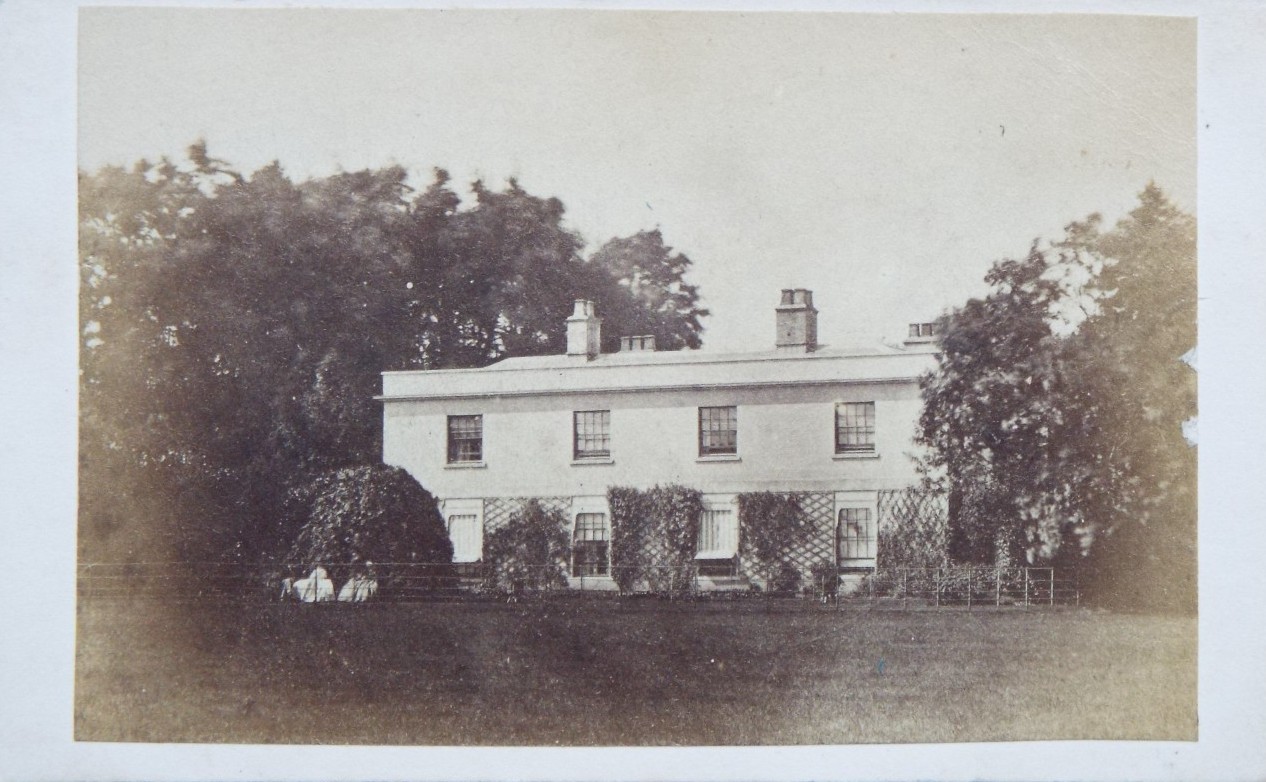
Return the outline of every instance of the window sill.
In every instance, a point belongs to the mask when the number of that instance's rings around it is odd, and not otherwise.
[[[572,466],[603,465],[609,465],[614,464],[614,460],[609,457],[595,457],[591,458],[584,458],[574,459],[570,462]]]
[[[841,574],[856,574],[874,571],[876,568],[875,559],[867,560],[844,560],[839,563],[838,569]]]
[[[878,459],[880,456],[878,452],[858,452],[854,453],[838,453],[833,455],[833,460],[875,459]]]
[[[706,462],[741,462],[741,457],[736,454],[716,454],[714,455],[706,455],[697,457],[696,461],[701,463]]]
[[[613,592],[618,590],[618,586],[613,577],[607,573],[602,575],[567,576],[568,587],[572,589]]]
[[[487,468],[487,463],[483,461],[473,462],[453,462],[445,464],[444,469],[483,469]]]

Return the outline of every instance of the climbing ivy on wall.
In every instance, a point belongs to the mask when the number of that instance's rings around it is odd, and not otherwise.
[[[703,507],[701,491],[678,485],[668,485],[642,490],[625,487],[611,487],[608,491],[608,502],[612,516],[612,544],[613,576],[622,591],[631,591],[638,582],[644,580],[653,592],[674,592],[686,589],[693,583],[694,557]]]
[[[771,492],[740,493],[738,500],[741,548],[744,554],[754,560],[765,573],[766,583],[772,587],[776,581],[780,584],[785,580],[778,577],[782,568],[782,557],[790,549],[814,535],[814,525],[794,495]]]
[[[547,507],[535,499],[529,499],[500,527],[487,534],[484,547],[485,559],[491,565],[492,577],[498,589],[516,591],[520,589],[542,590],[566,585],[565,566],[569,553],[568,518],[562,511]]]
[[[644,550],[650,516],[646,493],[633,488],[613,486],[608,489],[607,497],[612,519],[612,535],[611,548],[614,579],[621,592],[631,591],[638,580],[644,577],[645,561]]]

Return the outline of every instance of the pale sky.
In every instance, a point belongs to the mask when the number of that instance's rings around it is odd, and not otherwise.
[[[514,175],[530,193],[563,199],[571,226],[594,248],[609,238],[659,226],[669,244],[690,256],[712,317],[705,321],[705,349],[731,351],[773,347],[773,311],[780,287],[814,289],[822,343],[849,345],[902,336],[908,322],[927,320],[983,290],[982,276],[994,259],[1024,254],[1033,238],[1056,238],[1065,224],[1097,210],[1114,222],[1152,179],[1186,210],[1195,210],[1195,23],[1166,17],[528,11],[87,9],[80,15],[79,162],[86,169],[167,155],[179,159],[192,140],[205,137],[213,154],[249,172],[276,158],[294,178],[400,163],[424,185],[433,166],[447,168],[462,187],[478,177],[498,187]]]

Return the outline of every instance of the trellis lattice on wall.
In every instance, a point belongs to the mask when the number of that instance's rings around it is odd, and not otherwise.
[[[895,490],[883,490],[878,493],[878,569],[905,568],[931,568],[942,567],[947,563],[948,543],[948,501],[946,493],[918,486]]]
[[[788,494],[797,500],[801,511],[811,522],[812,530],[803,540],[793,542],[785,551],[780,562],[792,565],[800,575],[802,584],[812,583],[812,567],[819,562],[834,562],[834,494],[829,492],[795,492]],[[750,577],[764,579],[765,573],[760,563],[744,552],[739,558],[743,572]]]
[[[528,500],[536,499],[546,511],[558,511],[570,519],[572,504],[572,497],[547,497],[489,498],[484,500],[484,527],[486,533],[503,527],[516,512],[520,511]]]
[[[487,498],[484,502],[484,517],[485,535],[506,525],[515,513],[519,512],[529,500],[534,499],[547,511],[558,511],[568,520],[567,533],[571,534],[571,520],[572,498],[566,497],[551,496],[547,497]],[[569,562],[565,559],[559,559],[557,565],[565,572],[569,567]]]
[[[641,557],[645,567],[641,573],[652,591],[673,591],[681,588],[687,582],[693,583],[694,575],[694,562],[689,553],[674,550],[670,542],[665,519],[658,519],[656,523],[649,527],[641,541]]]

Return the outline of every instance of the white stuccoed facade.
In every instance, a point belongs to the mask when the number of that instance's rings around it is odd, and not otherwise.
[[[406,469],[440,500],[460,562],[479,560],[483,530],[494,503],[533,497],[562,499],[574,525],[579,514],[607,514],[606,489],[614,485],[642,488],[669,483],[700,489],[722,528],[709,542],[737,540],[736,496],[746,491],[812,492],[817,505],[829,504],[833,520],[869,519],[868,546],[830,544],[831,554],[848,570],[873,566],[877,493],[901,489],[918,482],[913,461],[915,429],[921,408],[917,379],[936,363],[930,340],[911,339],[902,347],[839,349],[816,345],[816,314],[809,291],[785,291],[777,313],[777,346],[765,352],[726,355],[690,351],[597,353],[599,322],[590,303],[581,301],[569,321],[568,355],[508,359],[481,369],[383,372],[384,462]],[[734,408],[734,453],[701,455],[700,408]],[[606,454],[577,458],[577,412],[607,411]],[[837,410],[865,409],[873,402],[873,434],[866,432],[860,449],[837,445]],[[479,454],[454,456],[450,444],[450,422],[461,416],[479,416]]]

